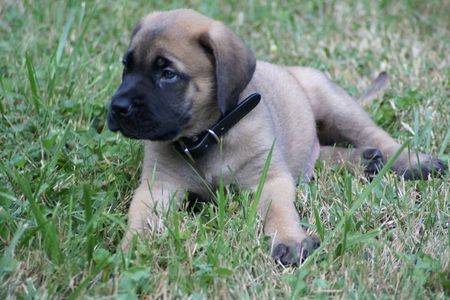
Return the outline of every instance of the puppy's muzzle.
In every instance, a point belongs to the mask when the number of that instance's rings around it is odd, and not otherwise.
[[[133,106],[129,98],[121,97],[112,100],[111,107],[111,113],[116,117],[120,118],[128,116],[131,112],[133,108]]]
[[[128,117],[132,113],[133,109],[133,105],[128,97],[114,97],[111,102],[110,109],[108,117],[108,126],[111,131],[117,131],[120,129],[118,124],[124,119]]]

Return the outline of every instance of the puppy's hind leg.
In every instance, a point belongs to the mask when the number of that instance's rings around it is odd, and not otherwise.
[[[383,155],[379,149],[370,147],[360,148],[346,148],[330,146],[321,146],[319,159],[334,164],[340,165],[352,172],[356,172],[362,166],[365,175],[370,178],[377,174],[380,171],[384,164]]]
[[[309,98],[316,120],[321,126],[318,131],[320,141],[334,142],[345,141],[352,143],[355,148],[373,147],[380,150],[385,160],[390,158],[401,147],[389,134],[375,124],[367,113],[362,109],[360,105],[342,89],[331,81],[322,72],[309,68],[299,68],[290,68],[289,70],[297,79],[305,91]],[[406,179],[427,179],[430,175],[434,176],[443,174],[446,170],[442,161],[429,155],[421,153],[416,153],[404,150],[394,164],[392,168],[399,176],[403,176]]]

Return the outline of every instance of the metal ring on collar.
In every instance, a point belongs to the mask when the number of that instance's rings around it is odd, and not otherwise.
[[[213,130],[209,129],[208,130],[208,131],[213,137],[216,141],[218,143],[220,143],[220,138],[218,136]]]

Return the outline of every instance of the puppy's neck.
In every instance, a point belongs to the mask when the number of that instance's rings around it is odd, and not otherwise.
[[[214,144],[220,143],[221,139],[226,133],[230,129],[256,107],[260,101],[261,95],[257,93],[253,93],[246,98],[227,113],[220,118],[219,121],[203,132],[192,137],[183,137],[174,142],[173,145],[176,149],[192,161],[206,154],[211,149]]]

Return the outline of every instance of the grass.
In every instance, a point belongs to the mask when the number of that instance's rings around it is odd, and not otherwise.
[[[427,181],[404,182],[389,172],[369,183],[334,166],[318,164],[315,181],[299,185],[297,201],[302,223],[309,231],[318,233],[324,242],[319,252],[301,268],[283,268],[274,264],[269,255],[269,245],[254,214],[253,196],[243,191],[218,192],[218,204],[201,204],[197,212],[187,209],[169,211],[166,220],[169,231],[146,241],[135,241],[136,252],[122,253],[116,250],[126,227],[126,210],[138,180],[142,154],[141,144],[109,132],[105,126],[106,106],[120,80],[120,58],[126,48],[133,25],[143,14],[154,10],[188,6],[226,23],[245,39],[259,58],[282,64],[296,64],[315,67],[324,71],[353,95],[357,95],[380,70],[387,70],[392,79],[391,89],[367,109],[376,121],[397,138],[423,151],[438,154],[449,164],[450,132],[449,3],[440,1],[284,1],[158,1],[3,1],[0,7],[0,268],[0,299],[81,298],[189,298],[393,298],[448,298],[450,294],[449,177]]]

